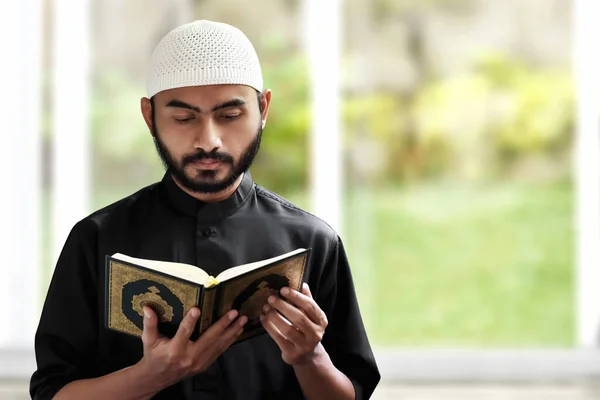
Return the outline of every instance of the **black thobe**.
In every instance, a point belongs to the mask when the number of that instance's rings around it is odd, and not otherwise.
[[[305,276],[314,298],[326,314],[329,322],[322,343],[336,367],[351,379],[359,399],[369,398],[380,378],[360,314],[349,265],[342,243],[336,232],[324,222],[253,182],[250,174],[246,173],[238,189],[230,198],[218,203],[202,203],[181,190],[167,173],[161,181],[96,212],[77,223],[70,233],[59,258],[49,287],[35,339],[37,369],[31,378],[30,393],[33,399],[49,399],[66,384],[75,380],[102,376],[137,363],[143,356],[142,339],[107,330],[104,325],[105,291],[104,256],[119,252],[135,257],[194,264],[215,276],[228,267],[273,257],[301,247],[312,249]],[[292,367],[283,362],[280,349],[267,333],[228,348],[207,371],[163,390],[155,399],[301,399],[301,391]]]

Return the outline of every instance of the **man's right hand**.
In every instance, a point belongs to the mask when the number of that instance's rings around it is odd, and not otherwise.
[[[157,327],[158,317],[149,307],[144,307],[144,326],[142,338],[144,354],[138,365],[148,379],[148,383],[156,386],[159,391],[185,378],[206,370],[228,347],[232,345],[243,331],[243,326],[247,321],[247,317],[243,316],[233,323],[238,314],[237,310],[231,310],[215,323],[193,343],[189,338],[200,315],[199,308],[192,308],[182,321],[174,337],[169,339],[159,334]]]

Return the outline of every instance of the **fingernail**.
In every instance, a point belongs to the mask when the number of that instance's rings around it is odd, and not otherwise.
[[[198,317],[199,315],[199,310],[194,308],[195,309],[192,309],[191,313],[193,317]]]
[[[149,320],[150,316],[150,315],[146,309],[144,308],[143,310],[145,318],[148,318]]]
[[[266,304],[263,306],[263,309],[265,313],[268,312],[269,312],[270,308],[270,306]]]
[[[248,319],[246,319],[248,318],[244,316],[240,318],[240,323],[239,321],[240,326],[241,326],[245,325]]]
[[[237,310],[232,310],[229,314],[229,318],[230,320],[234,320],[236,318],[237,314]]]
[[[272,304],[275,302],[275,298],[274,296],[270,296],[268,299],[268,302]]]
[[[288,295],[289,293],[289,289],[286,287],[285,287],[281,289],[281,293],[284,295]]]

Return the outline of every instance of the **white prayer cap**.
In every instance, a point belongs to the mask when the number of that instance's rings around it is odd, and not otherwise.
[[[156,46],[150,58],[146,82],[147,96],[151,97],[163,90],[183,87],[222,84],[240,84],[250,86],[261,92],[263,83],[262,73],[258,57],[253,46],[247,37],[239,29],[227,24],[205,20],[199,20],[178,27],[169,32]]]

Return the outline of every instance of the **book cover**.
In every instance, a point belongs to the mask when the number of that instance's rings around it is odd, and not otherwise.
[[[181,321],[192,307],[197,307],[203,312],[190,339],[194,341],[222,316],[232,309],[237,309],[240,314],[249,317],[241,336],[237,339],[236,344],[265,332],[259,318],[263,307],[270,295],[280,296],[279,291],[284,285],[300,291],[310,248],[300,252],[237,275],[209,287],[175,276],[132,263],[107,256],[105,270],[106,275],[105,326],[109,329],[131,335],[141,337],[143,329],[143,306],[150,306],[159,318],[158,329],[160,333],[170,338],[174,336]]]

